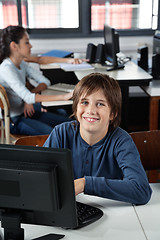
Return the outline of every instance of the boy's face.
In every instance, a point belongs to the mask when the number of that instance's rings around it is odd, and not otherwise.
[[[113,118],[111,112],[111,110],[108,104],[107,100],[104,95],[104,93],[102,89],[97,90],[99,91],[94,92],[87,96],[83,95],[81,96],[77,106],[77,113],[76,115],[78,120],[80,124],[80,132],[83,139],[87,138],[89,134],[94,134],[94,138],[97,137],[97,141],[101,140],[106,134],[108,130],[110,120],[114,119]]]

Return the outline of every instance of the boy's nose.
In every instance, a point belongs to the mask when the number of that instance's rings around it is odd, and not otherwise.
[[[89,104],[91,105],[88,105],[87,112],[87,114],[95,114],[96,113],[96,109],[94,105],[93,104]]]

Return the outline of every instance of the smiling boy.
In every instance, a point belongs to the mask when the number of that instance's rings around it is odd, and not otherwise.
[[[104,74],[94,73],[84,77],[75,87],[73,95],[73,114],[77,120],[67,123],[63,123],[55,127],[44,145],[45,147],[64,148],[69,148],[72,152],[72,157],[74,174],[75,192],[76,195],[83,192],[90,195],[94,195],[106,198],[137,204],[146,204],[150,199],[152,191],[149,185],[145,172],[141,163],[140,157],[137,149],[129,134],[119,127],[121,117],[121,91],[117,81]]]

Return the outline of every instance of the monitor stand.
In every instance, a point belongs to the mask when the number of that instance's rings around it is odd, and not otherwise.
[[[13,213],[2,213],[1,223],[2,227],[3,229],[4,227],[4,240],[11,239],[25,240],[24,239],[24,229],[21,228],[20,225],[21,218],[19,214]]]
[[[53,233],[49,234],[48,234],[44,236],[33,239],[31,240],[57,240],[62,238],[66,235],[56,234],[51,234]]]
[[[111,71],[120,69],[124,69],[125,65],[124,67],[124,64],[118,64],[115,66],[111,66],[105,70],[107,71]]]
[[[11,239],[14,240],[24,240],[24,230],[25,229],[21,228],[21,216],[20,214],[12,213],[4,213],[2,214],[1,225],[3,229],[4,227],[4,238],[2,239],[7,240]],[[31,240],[57,240],[62,238],[66,235],[54,234],[49,234],[45,235]]]

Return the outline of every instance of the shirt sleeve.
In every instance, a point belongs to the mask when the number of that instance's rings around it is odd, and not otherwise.
[[[3,71],[3,79],[10,88],[25,102],[29,104],[31,104],[35,103],[35,93],[31,93],[26,87],[24,83],[20,77],[20,76],[13,66],[11,64],[9,65],[4,66]]]
[[[51,84],[51,82],[44,76],[43,75],[40,71],[38,71],[30,66],[28,63],[23,62],[23,64],[25,64],[27,75],[27,77],[32,79],[36,81],[38,84],[43,83],[44,83],[48,86],[52,85]]]
[[[44,147],[58,148],[62,148],[61,147],[60,141],[61,142],[59,138],[58,139],[58,135],[56,129],[57,128],[54,128],[47,139],[43,146]]]
[[[141,163],[139,154],[137,149],[134,143],[131,138],[127,137],[119,140],[120,141],[115,141],[116,143],[113,148],[114,156],[123,175],[121,179],[110,179],[103,177],[85,176],[85,194],[95,195],[112,199],[127,202],[134,204],[146,204],[150,199],[152,191],[149,185],[147,177]]]

